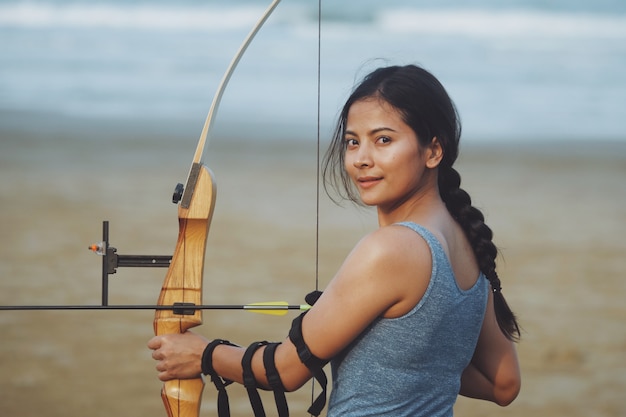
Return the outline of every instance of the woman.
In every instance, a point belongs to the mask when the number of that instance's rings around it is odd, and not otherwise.
[[[520,335],[516,319],[504,300],[495,268],[496,248],[480,211],[471,206],[470,196],[460,188],[460,176],[452,166],[458,154],[460,127],[455,106],[438,80],[428,72],[415,66],[381,68],[368,75],[350,96],[341,113],[335,135],[324,161],[324,179],[344,197],[377,208],[379,228],[365,237],[356,245],[319,299],[307,313],[295,320],[289,338],[273,346],[271,355],[266,354],[267,344],[247,349],[254,380],[262,388],[277,389],[267,381],[277,374],[284,390],[291,391],[303,386],[327,361],[331,361],[333,385],[327,416],[450,416],[458,394],[506,405],[515,400],[520,388],[520,374],[514,342]],[[202,372],[240,383],[244,382],[242,361],[246,349],[222,341],[209,344],[208,340],[191,333],[156,337],[149,341],[161,380],[195,377]],[[272,356],[276,372],[268,374],[267,356]],[[308,352],[312,358],[304,358],[302,352]]]

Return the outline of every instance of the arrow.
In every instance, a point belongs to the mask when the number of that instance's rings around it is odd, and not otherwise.
[[[0,311],[57,310],[174,310],[182,311],[182,314],[186,314],[191,310],[191,314],[196,310],[244,310],[255,313],[281,316],[287,314],[288,310],[306,311],[312,307],[307,304],[295,305],[291,305],[284,301],[278,301],[276,302],[261,302],[246,304],[226,304],[204,305],[144,305],[28,305],[0,306]]]

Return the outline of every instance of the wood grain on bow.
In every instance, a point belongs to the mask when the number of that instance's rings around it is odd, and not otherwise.
[[[198,142],[186,184],[183,189],[178,210],[179,230],[177,244],[157,304],[162,305],[181,305],[181,310],[156,310],[154,321],[154,330],[156,335],[182,333],[194,327],[202,324],[202,310],[184,309],[185,304],[198,306],[202,304],[204,262],[207,238],[215,202],[215,186],[212,173],[201,161],[206,141],[225,88],[235,68],[246,49],[260,28],[281,0],[274,0],[249,34],[231,62],[229,67],[224,75],[215,95]],[[162,398],[169,417],[198,417],[199,413],[204,382],[201,378],[184,380],[173,380],[165,382],[162,391]],[[177,203],[180,198],[174,197]]]
[[[187,183],[186,189],[193,188],[187,208],[182,202],[178,209],[179,231],[176,247],[157,304],[162,305],[187,304],[202,305],[202,287],[206,242],[215,201],[215,188],[211,173],[205,165],[194,163],[192,184]],[[169,417],[198,417],[204,383],[201,378],[185,380],[173,380],[165,382],[162,391],[162,398]],[[202,310],[185,311],[184,307],[179,310],[156,310],[154,321],[154,330],[156,335],[182,333],[202,323]]]

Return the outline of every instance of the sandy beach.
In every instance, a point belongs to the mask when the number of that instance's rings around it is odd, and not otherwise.
[[[459,399],[456,416],[512,416],[623,417],[626,413],[626,238],[626,144],[568,141],[550,143],[480,144],[463,145],[458,166],[465,188],[485,214],[500,249],[499,270],[506,296],[525,330],[519,348],[524,386],[518,399],[506,409],[476,400]],[[22,130],[5,115],[0,128],[0,305],[100,304],[101,259],[86,249],[101,238],[102,220],[110,221],[110,243],[121,254],[171,255],[177,238],[177,211],[170,198],[176,182],[184,182],[198,137],[195,133],[151,132],[77,122],[57,130],[35,125]],[[316,211],[316,143],[308,141],[277,142],[213,138],[205,153],[205,161],[214,172],[218,186],[217,204],[207,245],[204,294],[205,304],[284,300],[298,305],[317,283],[322,290],[358,238],[377,226],[373,212],[351,206],[337,207],[320,191],[319,223]],[[0,311],[0,415],[17,417],[120,416],[164,416],[154,364],[145,345],[152,334],[153,311]],[[205,311],[203,325],[197,331],[210,338],[222,337],[243,344],[262,339],[282,340],[296,313],[275,317],[236,311]],[[155,304],[165,273],[164,269],[123,269],[110,278],[110,304]],[[288,396],[293,416],[305,416],[312,391],[309,386]],[[233,416],[251,416],[250,406],[241,387],[230,388]],[[216,415],[215,388],[207,382],[202,407],[202,416]],[[264,396],[268,415],[276,415],[270,396]]]

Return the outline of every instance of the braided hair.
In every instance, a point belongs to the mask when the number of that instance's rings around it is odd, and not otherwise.
[[[495,309],[498,325],[508,339],[517,340],[520,335],[520,329],[515,316],[507,304],[501,291],[501,283],[496,271],[496,259],[498,251],[492,240],[493,234],[490,228],[485,224],[483,215],[480,210],[472,206],[469,194],[460,187],[462,176],[452,167],[458,155],[461,127],[456,107],[439,81],[429,72],[417,66],[409,65],[379,68],[366,76],[349,97],[341,112],[332,140],[323,160],[323,174],[325,191],[335,200],[330,193],[329,187],[335,190],[339,197],[361,204],[359,197],[344,167],[345,149],[344,137],[348,113],[353,103],[368,98],[380,98],[399,111],[407,125],[411,127],[416,134],[422,146],[428,146],[433,138],[437,138],[443,149],[443,157],[438,168],[438,185],[440,195],[451,215],[462,228],[471,245],[480,269],[489,281],[493,292]]]

